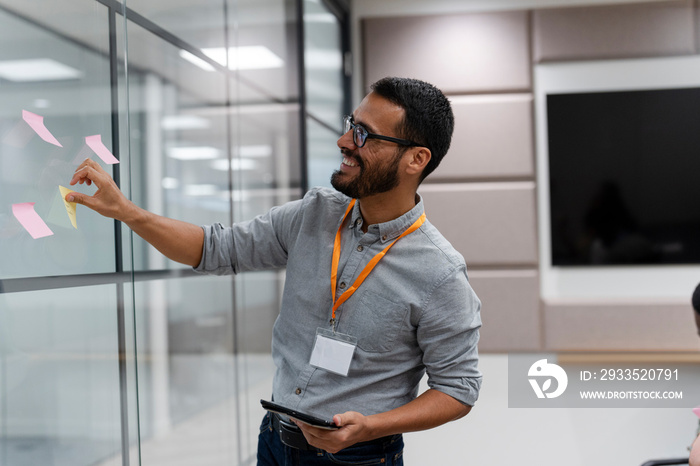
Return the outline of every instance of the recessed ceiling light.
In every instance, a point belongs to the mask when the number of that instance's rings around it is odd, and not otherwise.
[[[81,71],[49,58],[35,59],[11,60],[0,61],[0,77],[10,81],[19,82],[33,82],[44,81],[67,80],[80,78],[83,74]]]
[[[35,108],[46,109],[44,108],[49,108],[51,104],[49,100],[39,98],[34,100],[33,104]]]
[[[243,70],[262,69],[279,68],[284,66],[284,61],[277,55],[268,48],[264,46],[241,46],[228,48],[228,67],[232,70]],[[226,66],[226,48],[222,47],[216,48],[207,48],[201,49],[204,53],[223,66]]]
[[[181,49],[179,52],[180,57],[186,60],[204,70],[212,72],[216,70],[211,64],[189,52],[185,50]]]
[[[268,157],[272,155],[272,147],[269,145],[246,145],[239,148],[234,148],[234,154],[240,155],[242,157],[248,157],[257,158]]]
[[[227,159],[222,159],[216,160],[211,163],[211,167],[216,170],[225,171],[229,170],[229,167],[234,171],[252,170],[256,168],[256,164],[254,160],[248,159],[240,159],[236,158],[231,160],[231,165]]]
[[[164,117],[161,121],[161,127],[166,130],[191,129],[199,129],[208,128],[210,125],[209,120],[193,115],[175,115]]]
[[[175,189],[179,187],[179,180],[175,178],[171,177],[166,177],[162,179],[162,187],[165,189]]]
[[[218,158],[220,154],[220,150],[213,147],[201,146],[203,147],[172,147],[167,150],[167,155],[172,158],[179,160],[206,160]]]
[[[186,185],[184,188],[184,194],[188,196],[210,196],[216,194],[218,190],[218,186],[211,184],[194,184],[190,185]]]

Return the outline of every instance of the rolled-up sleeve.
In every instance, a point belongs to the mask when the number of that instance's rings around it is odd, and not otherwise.
[[[417,330],[417,337],[423,353],[423,362],[426,368],[429,387],[451,396],[466,405],[473,406],[477,400],[483,377],[478,369],[478,350],[479,330],[481,326],[480,312],[481,304],[468,282],[464,270],[457,270],[444,277],[434,286],[432,291],[426,298],[425,306]]]
[[[293,230],[297,214],[302,201],[295,201],[279,207],[275,207],[265,214],[248,221],[237,223],[230,227],[225,227],[219,223],[203,226],[204,238],[202,258],[198,266],[193,269],[199,273],[219,275],[234,274],[246,271],[271,269],[285,267],[288,256],[287,244],[288,238],[294,234]]]

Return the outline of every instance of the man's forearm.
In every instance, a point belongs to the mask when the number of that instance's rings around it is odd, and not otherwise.
[[[128,214],[122,220],[137,234],[153,246],[165,256],[175,261],[195,267],[201,262],[204,234],[202,228],[193,224],[157,215],[140,208],[132,204]]]
[[[465,405],[448,395],[431,388],[415,399],[405,405],[390,411],[368,416],[368,422],[372,438],[377,438],[398,433],[412,432],[430,429],[465,416],[470,412],[471,406]]]
[[[70,182],[71,186],[78,184],[95,185],[98,189],[93,195],[89,195],[73,191],[66,195],[66,201],[82,204],[104,216],[116,219],[125,223],[136,233],[159,250],[163,254],[172,260],[193,266],[198,266],[201,260],[204,237],[204,233],[201,228],[192,224],[160,216],[149,212],[137,206],[126,198],[114,181],[100,165],[90,159],[86,159],[76,170]]]
[[[471,406],[464,405],[450,396],[436,390],[431,389],[405,405],[387,412],[366,416],[353,411],[335,415],[333,420],[341,429],[331,431],[322,429],[301,423],[298,424],[310,444],[323,450],[334,453],[359,442],[367,441],[395,434],[429,429],[460,418],[471,412]]]

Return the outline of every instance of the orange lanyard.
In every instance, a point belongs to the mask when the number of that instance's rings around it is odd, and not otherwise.
[[[346,219],[357,200],[353,199],[348,206],[337,232],[334,243],[332,262],[331,279],[331,287],[333,304],[331,324],[334,328],[336,311],[360,286],[377,264],[394,244],[400,239],[418,229],[426,220],[425,212],[406,230],[383,250],[374,256],[364,268],[350,288],[347,289],[336,301],[337,283],[337,275],[341,249],[341,230]]]

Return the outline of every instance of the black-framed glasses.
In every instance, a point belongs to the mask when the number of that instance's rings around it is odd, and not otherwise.
[[[420,146],[422,145],[409,140],[397,138],[371,133],[361,125],[354,123],[352,116],[348,115],[343,118],[344,128],[344,133],[346,133],[352,129],[353,139],[354,144],[359,148],[363,147],[368,139],[373,138],[393,142],[400,145],[407,146]]]

